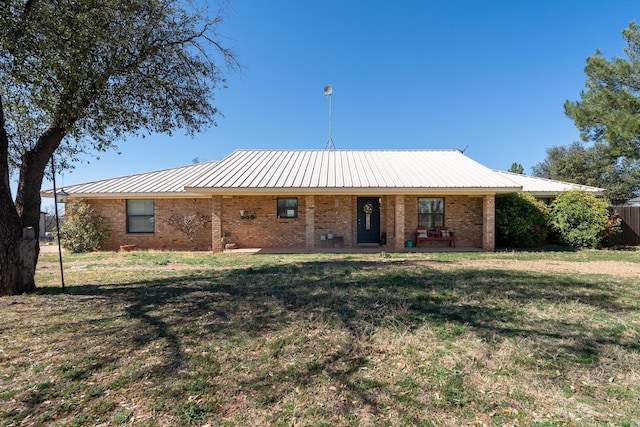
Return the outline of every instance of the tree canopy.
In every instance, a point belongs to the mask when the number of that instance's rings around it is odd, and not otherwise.
[[[222,18],[221,10],[211,17],[206,9],[190,9],[193,3],[176,0],[39,0],[6,0],[0,10],[0,234],[5,236],[0,246],[0,295],[34,289],[33,277],[38,248],[37,243],[23,242],[23,228],[33,227],[37,232],[40,207],[40,188],[48,161],[55,151],[58,158],[73,161],[80,152],[105,151],[128,134],[170,133],[178,128],[193,134],[208,125],[215,125],[216,108],[213,104],[215,90],[225,84],[224,72],[238,65],[234,53],[220,43],[216,29]],[[18,186],[14,202],[9,186],[10,169],[18,173]]]
[[[39,137],[48,131],[63,132],[65,137],[57,153],[72,156],[84,150],[105,150],[128,133],[169,133],[180,127],[189,133],[197,132],[205,125],[213,124],[217,109],[212,105],[214,89],[225,81],[218,61],[232,66],[236,65],[233,53],[215,41],[215,27],[222,19],[221,14],[209,19],[202,11],[184,9],[181,2],[173,0],[124,0],[50,1],[10,0],[0,13],[0,77],[6,129],[10,143],[10,162],[18,168],[22,154],[35,147]]]
[[[570,246],[577,247],[597,248],[601,246],[607,233],[615,232],[619,225],[619,220],[612,220],[608,209],[607,202],[587,192],[572,190],[558,195],[552,204],[550,210],[550,221],[552,226],[558,234],[561,242]]]
[[[580,94],[581,100],[573,102],[568,100],[564,103],[565,112],[575,123],[581,133],[582,139],[607,143],[612,155],[640,159],[640,32],[636,23],[632,21],[622,33],[626,43],[624,50],[626,57],[615,57],[610,60],[605,59],[599,50],[586,60],[585,73],[587,77],[585,88]]]
[[[518,174],[524,174],[524,168],[521,163],[514,162],[509,169],[508,172],[510,172]]]
[[[613,204],[620,204],[633,197],[640,191],[640,164],[638,160],[621,157],[611,155],[607,145],[603,143],[594,143],[591,147],[586,147],[578,141],[566,146],[555,146],[546,150],[547,156],[544,161],[532,167],[533,175],[535,176],[603,188],[607,190],[606,196]]]

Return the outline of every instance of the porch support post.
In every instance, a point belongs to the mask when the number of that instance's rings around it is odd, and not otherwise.
[[[482,248],[486,251],[495,251],[495,194],[483,196],[483,244]]]
[[[396,195],[395,200],[395,224],[394,243],[394,247],[397,251],[404,247],[405,230],[405,204],[404,195]]]
[[[307,195],[305,198],[305,246],[309,249],[313,249],[315,245],[315,197],[312,195]]]
[[[211,228],[212,232],[211,243],[211,248],[212,252],[222,252],[224,248],[223,235],[222,200],[222,196],[213,196],[211,204]]]

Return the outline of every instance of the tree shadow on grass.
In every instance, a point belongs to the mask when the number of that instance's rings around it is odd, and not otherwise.
[[[243,377],[230,389],[254,391],[262,405],[273,405],[280,402],[297,387],[311,385],[320,373],[328,375],[337,387],[348,391],[352,398],[343,405],[344,415],[364,402],[374,414],[384,405],[377,394],[385,385],[371,383],[363,384],[356,374],[370,363],[365,345],[373,332],[389,325],[401,325],[408,332],[426,326],[437,328],[442,325],[457,326],[487,341],[523,337],[544,340],[547,354],[569,355],[582,363],[597,363],[603,346],[612,345],[636,352],[640,350],[640,345],[632,340],[624,340],[621,334],[592,328],[587,317],[563,315],[532,317],[524,309],[553,310],[568,302],[593,310],[614,314],[638,309],[634,304],[621,302],[609,283],[581,279],[575,276],[492,270],[439,270],[410,263],[344,260],[337,262],[301,262],[278,265],[192,273],[164,279],[117,284],[72,286],[66,292],[71,296],[99,297],[123,305],[127,316],[137,324],[129,333],[128,351],[134,352],[160,341],[165,350],[162,354],[163,361],[144,371],[145,378],[160,378],[177,373],[191,356],[186,351],[187,343],[253,340],[285,330],[295,321],[316,322],[336,331],[346,331],[347,339],[342,340],[339,348],[305,359],[301,363],[285,366],[275,362],[272,370],[261,370]],[[411,399],[386,390],[387,397],[402,407]],[[421,402],[413,401],[409,405],[420,406]],[[277,360],[277,348],[272,357]]]

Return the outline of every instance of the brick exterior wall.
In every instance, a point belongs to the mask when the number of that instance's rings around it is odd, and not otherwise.
[[[386,233],[387,244],[390,248],[394,246],[395,232],[395,196],[381,196],[381,215],[383,215],[383,218],[381,218],[381,226],[382,232]]]
[[[395,213],[394,230],[395,231],[392,247],[399,249],[405,246],[405,240],[413,239],[415,237],[410,234],[415,230],[416,227],[412,227],[411,214],[411,207],[407,212],[407,197],[398,194],[393,201],[394,209]],[[417,205],[415,211],[416,217],[415,223],[417,224]],[[407,225],[409,225],[410,230],[407,230]]]
[[[222,211],[223,196],[213,196],[211,203],[211,238],[212,246],[211,250],[214,252],[221,252],[224,248],[223,222]]]
[[[356,200],[353,196],[321,195],[323,196],[315,196],[316,203],[315,216],[315,231],[314,240],[317,246],[322,246],[321,236],[332,233],[336,236],[341,236],[344,240],[344,245],[348,247],[353,245],[354,239]]]
[[[135,244],[139,249],[191,250],[191,246],[184,235],[163,222],[172,214],[187,215],[197,213],[205,215],[209,220],[204,229],[199,232],[196,243],[199,250],[221,251],[226,243],[236,243],[240,248],[273,247],[322,247],[328,243],[320,238],[330,233],[343,238],[345,247],[355,246],[357,241],[357,195],[317,195],[313,196],[298,196],[298,218],[277,218],[277,196],[216,196],[209,198],[155,199],[155,234],[126,234],[126,199],[93,199],[89,201],[103,217],[112,236],[101,247],[106,250],[117,250],[122,244]],[[455,234],[457,247],[482,247],[487,250],[494,250],[494,196],[476,196],[450,195],[445,197],[445,223]],[[380,232],[386,233],[387,245],[390,249],[401,249],[406,240],[414,240],[418,221],[418,198],[434,196],[426,195],[389,195],[380,197]],[[253,212],[255,219],[243,219],[240,215],[241,210]],[[444,245],[441,241],[433,245]]]
[[[455,242],[457,247],[482,247],[483,241],[483,198],[457,195],[449,196],[442,196],[420,195],[418,196],[404,196],[404,234],[403,241],[415,239],[415,234],[418,224],[418,198],[425,197],[444,197],[444,212],[445,216],[443,224],[455,233]],[[443,245],[446,243],[438,242],[428,243],[421,243],[421,245]]]
[[[314,239],[315,231],[315,197],[312,195],[306,195],[305,198],[306,215],[305,234],[305,247],[312,249],[315,245]]]
[[[486,195],[483,200],[483,208],[485,220],[484,222],[483,237],[483,249],[487,251],[491,251],[495,250],[495,195]]]
[[[332,196],[315,195],[315,196],[298,196],[298,218],[277,218],[277,202],[278,196],[234,196],[223,199],[223,234],[225,243],[235,243],[242,247],[318,247],[322,246],[321,236],[331,233],[343,237],[345,246],[351,246],[355,211],[354,204],[355,199],[351,196]],[[240,210],[251,211],[255,214],[255,219],[240,219]],[[307,227],[307,218],[313,215],[313,227]],[[314,206],[307,206],[310,202]]]
[[[198,250],[212,250],[211,227],[211,198],[202,199],[194,198],[183,199],[155,199],[154,206],[154,217],[155,233],[127,233],[126,222],[126,199],[93,199],[87,200],[103,218],[105,226],[108,227],[110,238],[101,244],[101,250],[118,250],[120,245],[133,244],[140,249],[183,250],[189,250],[193,249],[186,236],[163,221],[173,215],[182,215],[201,214],[210,219],[196,235],[196,245]]]
[[[298,201],[298,218],[277,218],[277,196],[234,196],[222,198],[222,233],[225,243],[234,243],[241,247],[247,248],[266,247],[304,247],[306,243],[306,200],[304,196],[297,197]],[[241,210],[255,214],[255,219],[242,219],[240,215]]]

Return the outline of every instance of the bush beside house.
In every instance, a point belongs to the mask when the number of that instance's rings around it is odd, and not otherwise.
[[[103,220],[101,216],[97,214],[90,204],[85,199],[75,199],[68,202],[65,211],[65,219],[60,230],[62,246],[75,253],[85,252],[99,249],[102,242],[108,238],[107,230],[103,224]]]
[[[559,195],[551,205],[550,218],[551,225],[557,233],[561,243],[574,247],[596,248],[602,246],[604,239],[619,233],[620,219],[611,217],[606,200],[582,191],[569,191]]]
[[[525,193],[512,193],[496,197],[496,232],[499,245],[507,247],[532,247],[543,243],[550,232],[558,243],[572,247],[595,248],[616,244],[616,238],[620,233],[620,217],[609,212],[607,201],[584,191],[572,190],[558,195],[549,207],[537,200],[532,195]]]
[[[549,209],[543,202],[536,200],[530,193],[511,193],[496,197],[496,233],[499,245],[513,247],[531,247],[544,243],[548,231],[548,215]]]

